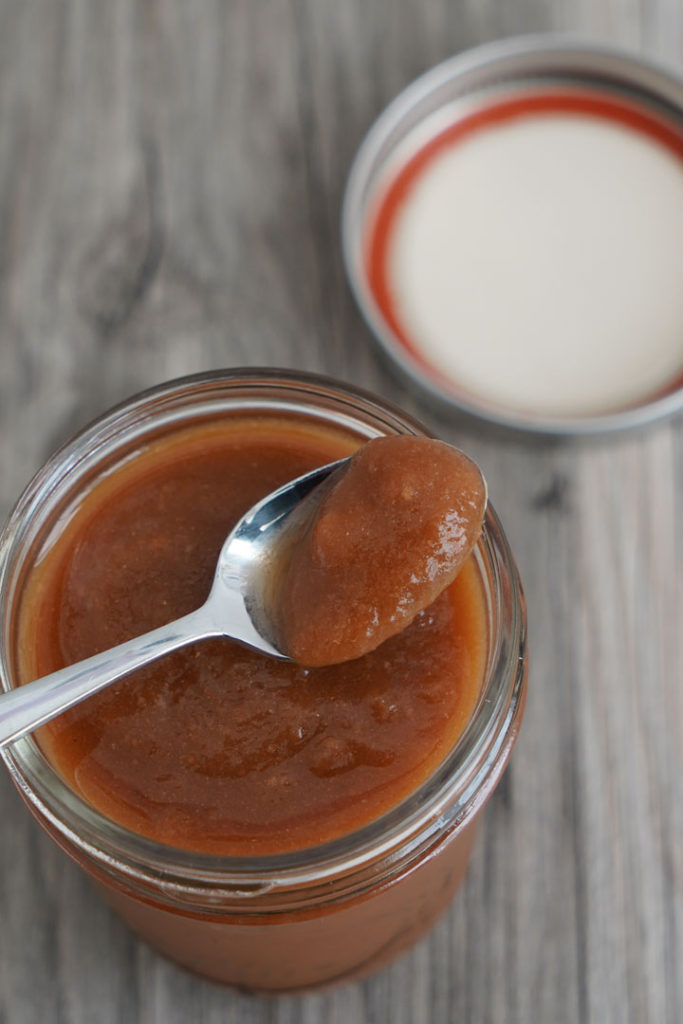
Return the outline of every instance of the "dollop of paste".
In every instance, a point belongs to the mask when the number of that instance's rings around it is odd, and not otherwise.
[[[295,661],[313,667],[342,663],[364,655],[407,627],[454,579],[480,537],[486,505],[486,483],[473,460],[444,442],[420,437],[393,436],[371,440],[325,482],[323,494],[315,499],[315,510],[291,550],[280,579],[279,648]]]

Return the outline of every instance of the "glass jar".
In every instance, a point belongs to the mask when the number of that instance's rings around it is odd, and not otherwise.
[[[486,600],[488,643],[485,683],[475,711],[461,738],[437,770],[405,800],[376,820],[341,838],[301,851],[250,858],[226,857],[182,851],[142,837],[105,818],[70,788],[55,771],[30,735],[3,749],[3,758],[26,804],[47,832],[96,882],[122,917],[158,950],[198,973],[247,989],[280,991],[317,986],[373,970],[413,943],[445,907],[465,873],[479,812],[504,770],[520,724],[526,690],[525,607],[517,570],[496,514],[489,505],[483,534],[474,555]],[[70,506],[95,482],[143,444],[168,431],[232,412],[263,412],[310,417],[312,422],[348,430],[362,439],[389,434],[425,434],[420,424],[367,394],[322,378],[279,371],[230,370],[177,380],[134,397],[96,421],[58,451],[35,476],[12,513],[0,541],[0,675],[4,691],[16,684],[16,612],[23,581],[35,555]]]

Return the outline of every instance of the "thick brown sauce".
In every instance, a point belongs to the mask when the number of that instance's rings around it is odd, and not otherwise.
[[[439,764],[467,724],[481,689],[487,639],[484,600],[477,569],[469,559],[453,584],[404,631],[359,660],[311,671],[263,656],[232,641],[205,641],[170,656],[120,682],[42,727],[39,743],[66,781],[101,812],[133,831],[178,847],[224,854],[263,854],[306,847],[353,830],[373,819],[411,793]],[[247,416],[216,426],[191,429],[138,455],[99,483],[82,502],[28,577],[18,621],[20,679],[28,681],[191,611],[206,600],[221,544],[237,518],[257,500],[292,477],[351,452],[361,442],[354,436],[297,421]]]
[[[396,436],[372,439],[324,483],[322,500],[314,492],[309,500],[315,511],[292,547],[277,600],[281,615],[280,648],[301,664],[312,666],[336,664],[362,656],[402,630],[454,580],[481,534],[486,503],[486,486],[477,465],[458,450],[441,441],[423,437]]]

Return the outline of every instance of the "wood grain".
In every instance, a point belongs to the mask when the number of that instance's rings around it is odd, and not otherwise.
[[[338,214],[345,176],[361,137],[384,104],[418,72],[456,51],[497,36],[557,29],[598,36],[674,62],[683,62],[683,7],[678,0],[418,0],[272,0],[265,2],[202,0],[3,0],[0,4],[0,515],[5,515],[27,479],[59,441],[107,406],[147,385],[190,371],[240,364],[298,367],[360,383],[401,404],[480,460],[519,562],[528,595],[532,664],[528,712],[513,763],[489,808],[467,883],[434,931],[414,951],[375,978],[317,995],[269,999],[247,997],[189,976],[138,942],[101,902],[87,882],[30,820],[6,777],[0,778],[0,1021],[10,1024],[179,1023],[276,1024],[446,1024],[451,1021],[571,1024],[678,1024],[683,1018],[683,426],[680,420],[616,441],[575,444],[531,442],[441,417],[398,385],[375,354],[346,287],[339,253]]]

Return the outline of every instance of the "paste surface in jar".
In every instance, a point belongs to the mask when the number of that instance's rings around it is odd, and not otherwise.
[[[449,753],[471,716],[482,688],[487,642],[485,603],[478,568],[470,558],[452,584],[403,631],[363,657],[341,665],[312,669],[272,659],[229,640],[206,640],[177,652],[128,677],[42,727],[38,739],[46,755],[70,786],[104,815],[138,833],[179,848],[230,855],[258,855],[304,848],[349,832],[378,817],[414,791]],[[103,475],[53,532],[25,582],[17,623],[20,679],[23,683],[193,611],[207,599],[220,546],[237,519],[256,501],[295,476],[354,451],[363,440],[356,435],[294,417],[243,415],[184,429],[158,440]]]

